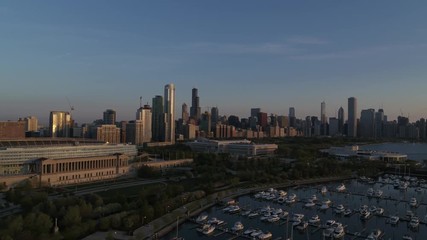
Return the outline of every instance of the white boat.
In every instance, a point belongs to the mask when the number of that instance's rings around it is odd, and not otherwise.
[[[263,233],[259,235],[258,234],[258,239],[263,240],[271,239],[272,237],[272,233],[270,232],[266,232],[268,233]]]
[[[238,205],[234,205],[233,207],[232,205],[228,212],[232,214],[240,212],[241,209],[240,208]]]
[[[325,224],[325,228],[329,228],[333,226],[331,225],[333,225],[337,222],[334,220],[327,220]]]
[[[382,234],[382,231],[379,229],[377,229],[375,230],[368,235],[367,240],[376,240],[380,238]]]
[[[411,197],[410,203],[409,203],[411,207],[416,207],[418,204],[417,200],[414,196],[412,199]]]
[[[287,204],[290,204],[295,202],[296,200],[296,196],[293,192],[293,194],[289,195],[286,201]]]
[[[324,230],[323,231],[323,236],[327,238],[329,238],[333,236],[335,229],[333,228],[328,228]]]
[[[257,237],[262,234],[263,234],[263,231],[261,230],[257,230],[253,232],[252,232],[250,236],[253,237]]]
[[[371,215],[371,212],[367,210],[364,210],[360,212],[360,216],[362,220],[368,219]]]
[[[308,223],[305,221],[296,226],[296,229],[301,231],[305,230],[308,226]]]
[[[199,215],[201,216],[197,217],[196,222],[199,223],[206,221],[208,217],[208,215]]]
[[[334,238],[339,239],[343,237],[344,237],[345,233],[344,228],[342,225],[340,225],[336,227],[333,234]]]
[[[377,197],[382,197],[383,191],[379,189],[377,190],[376,190],[374,194],[376,198]]]
[[[327,189],[326,186],[323,186],[321,189],[321,194],[326,194],[327,193]]]
[[[225,221],[221,220],[218,219],[214,217],[206,222],[209,224],[213,224],[220,225],[224,223],[224,222]]]
[[[345,209],[343,213],[344,216],[348,216],[352,214],[352,210],[350,209]]]
[[[252,234],[252,233],[257,230],[254,229],[249,229],[245,230],[243,234],[248,235]]]
[[[389,220],[391,224],[397,224],[399,222],[400,218],[397,216],[391,216]]]
[[[277,209],[273,209],[272,212],[273,215],[278,215],[282,213],[283,213],[283,209],[279,208],[275,208]]]
[[[279,213],[279,217],[282,219],[284,219],[288,217],[289,213],[290,212],[284,211],[280,214]]]
[[[231,230],[235,232],[243,230],[244,228],[243,224],[239,221],[235,223]]]
[[[276,222],[280,220],[280,217],[277,215],[272,215],[271,217],[266,220],[271,223]]]
[[[313,201],[317,201],[317,197],[314,193],[314,195],[312,195],[310,199]]]
[[[418,217],[412,217],[410,223],[409,222],[410,227],[415,228],[417,228],[419,225],[420,221]]]
[[[277,200],[277,202],[283,204],[281,203],[285,203],[286,199],[286,197],[279,197]]]
[[[343,213],[345,210],[344,206],[341,204],[337,206],[335,210],[336,213]]]
[[[375,214],[380,215],[382,215],[384,212],[384,208],[377,208]]]
[[[250,214],[251,212],[251,210],[246,210],[248,211],[244,211],[240,214],[243,216],[246,216]]]
[[[309,219],[309,223],[313,224],[321,222],[320,221],[320,217],[317,215],[314,216]]]
[[[278,195],[281,197],[286,197],[287,193],[286,191],[280,190],[279,189]]]
[[[209,227],[205,229],[204,229],[202,233],[206,235],[209,235],[213,233],[215,229],[215,226],[213,225],[209,225]]]
[[[377,207],[375,206],[371,206],[369,209],[370,212],[372,213],[376,213],[377,209]]]
[[[412,240],[414,239],[410,236],[406,234],[404,235],[403,235],[402,239],[405,240]]]
[[[414,190],[417,192],[422,192],[422,188],[420,187],[418,187]]]
[[[304,205],[306,208],[310,208],[316,205],[310,198],[309,202],[308,202]]]
[[[336,189],[338,192],[342,192],[346,190],[346,188],[344,184],[343,183],[339,185]]]
[[[300,220],[296,220],[298,221],[293,221],[292,226],[295,227],[301,224],[303,222]]]
[[[273,215],[269,212],[265,213],[260,219],[262,221],[266,221]]]
[[[292,221],[300,221],[304,218],[304,214],[297,214],[297,213],[293,215],[293,217]]]
[[[361,205],[359,209],[360,212],[364,210],[368,210],[368,206],[366,205]]]
[[[374,192],[373,188],[369,188],[367,191],[367,195],[369,196],[373,196]]]
[[[249,218],[253,218],[259,215],[259,213],[257,212],[253,212],[248,215]]]

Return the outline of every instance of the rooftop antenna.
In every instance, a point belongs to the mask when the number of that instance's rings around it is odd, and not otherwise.
[[[142,108],[142,96],[140,96],[140,108]]]

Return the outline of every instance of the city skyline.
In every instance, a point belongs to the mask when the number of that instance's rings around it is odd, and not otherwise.
[[[0,78],[3,82],[0,92],[0,121],[13,120],[27,116],[37,116],[42,124],[47,124],[50,111],[70,111],[69,103],[74,106],[73,117],[80,124],[103,118],[102,112],[111,108],[117,112],[117,120],[132,120],[139,105],[139,97],[150,104],[153,97],[162,94],[161,88],[170,81],[176,85],[175,113],[184,102],[191,107],[191,88],[198,88],[202,113],[210,106],[217,106],[221,115],[247,117],[251,108],[260,107],[264,112],[286,115],[290,107],[295,107],[297,119],[319,115],[319,103],[326,102],[326,117],[337,117],[338,108],[347,106],[347,98],[353,96],[358,99],[358,109],[383,108],[391,121],[400,115],[409,116],[411,121],[426,117],[427,107],[423,102],[426,86],[427,25],[424,19],[426,3],[403,3],[386,1],[368,2],[348,2],[332,1],[327,4],[313,1],[259,3],[255,1],[219,1],[203,3],[188,1],[184,4],[171,1],[159,2],[134,2],[130,3],[73,1],[73,3],[52,1],[38,2],[3,1],[0,5],[0,26],[3,33],[0,39]]]

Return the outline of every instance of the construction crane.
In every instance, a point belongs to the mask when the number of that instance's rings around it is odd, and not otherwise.
[[[74,107],[75,106],[72,106],[67,96],[66,98],[70,108],[70,115],[72,112],[73,111],[75,110]]]

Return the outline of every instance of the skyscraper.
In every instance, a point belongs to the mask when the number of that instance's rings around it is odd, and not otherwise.
[[[197,88],[193,88],[192,91],[192,104],[190,108],[190,117],[197,121],[200,119],[201,113],[201,109],[199,103],[198,89]]]
[[[219,111],[217,107],[212,107],[211,110],[211,118],[212,126],[215,126],[219,120]]]
[[[202,114],[200,124],[200,130],[204,132],[205,133],[205,137],[210,137],[211,135],[211,115],[210,113],[206,111],[206,112]]]
[[[261,112],[261,108],[251,108],[251,117],[258,117],[258,113]]]
[[[341,106],[338,111],[338,132],[342,134],[344,134],[344,110]]]
[[[116,113],[115,111],[111,109],[107,109],[107,110],[103,112],[103,123],[106,124],[115,124],[116,120]]]
[[[349,98],[348,99],[348,136],[351,137],[357,137],[357,100],[355,97],[351,97]]]
[[[289,110],[289,123],[290,127],[296,127],[296,120],[295,109],[294,107],[290,107]]]
[[[375,138],[382,138],[383,136],[383,129],[384,117],[384,113],[383,109],[379,109],[378,112],[375,113]]]
[[[375,134],[375,110],[373,109],[366,109],[361,111],[360,124],[360,131],[361,137],[368,138],[374,138]]]
[[[184,124],[186,124],[188,122],[189,118],[188,107],[186,103],[183,103],[182,106],[182,119]]]
[[[52,111],[51,113],[50,111],[49,128],[50,136],[53,137],[69,137],[70,135],[70,130],[72,122],[70,113],[69,112],[59,111]]]
[[[321,135],[326,135],[327,133],[327,127],[326,110],[326,104],[323,100],[323,102],[321,102]]]
[[[136,122],[137,124],[139,120],[140,121],[142,126],[138,126],[138,129],[140,133],[137,137],[140,139],[139,142],[142,143],[150,142],[152,138],[152,116],[151,107],[148,105],[143,105],[145,106],[141,107],[137,110],[136,117]]]
[[[174,84],[170,83],[172,84],[167,84],[164,89],[164,102],[165,130],[165,141],[168,142],[175,143],[175,88]]]
[[[164,112],[163,97],[159,95],[156,95],[152,100],[152,137],[153,141],[164,141]]]
[[[34,132],[38,131],[38,120],[37,118],[33,116],[29,116],[29,117],[24,118],[25,124],[25,131],[28,132]]]

